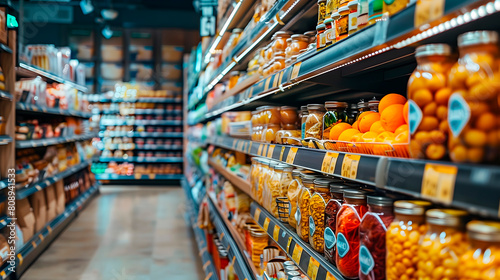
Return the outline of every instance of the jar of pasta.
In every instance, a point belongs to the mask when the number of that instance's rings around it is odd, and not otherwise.
[[[249,243],[250,247],[249,251],[252,261],[256,267],[260,267],[261,260],[261,256],[263,252],[265,247],[268,246],[269,238],[269,237],[266,232],[262,229],[258,228],[252,228],[250,232],[250,241]]]
[[[378,108],[380,101],[375,99],[375,96],[372,100],[368,101],[368,105],[369,111],[376,112],[378,112]]]
[[[341,122],[347,122],[348,118],[346,110],[347,110],[348,104],[345,102],[329,101],[325,103],[326,112],[323,117],[323,128],[322,139],[328,141],[331,128],[337,124]]]
[[[309,223],[309,242],[314,250],[320,253],[323,253],[324,247],[325,213],[326,203],[330,200],[331,196],[330,197],[329,185],[332,181],[326,178],[319,178],[314,180],[314,192],[311,197],[309,210],[310,214]]]
[[[308,115],[306,120],[305,129],[305,138],[313,138],[319,140],[323,139],[322,138],[323,115],[325,114],[325,110],[323,104],[307,104]]]
[[[336,20],[337,36],[337,41],[343,40],[344,39],[348,37],[349,25],[349,9],[347,6],[343,6],[338,9],[338,12],[340,17]]]
[[[426,211],[426,218],[428,230],[420,244],[418,252],[418,267],[417,274],[420,280],[429,277],[432,279],[441,279],[445,278],[452,279],[459,279],[458,269],[460,257],[466,252],[468,246],[464,229],[467,212],[462,210],[446,209],[434,209]]]
[[[410,1],[408,0],[385,0],[383,4],[383,13],[388,13],[389,15],[393,15],[402,10],[408,5]]]
[[[280,109],[281,124],[282,128],[286,130],[290,130],[297,129],[297,125],[298,117],[297,110],[295,107],[287,106],[282,106]]]
[[[300,238],[304,241],[309,243],[309,218],[310,214],[309,212],[310,200],[314,191],[314,180],[318,177],[301,171],[302,184],[302,188],[299,195],[298,201],[298,205],[296,213],[297,227],[297,233]]]
[[[386,248],[387,252],[386,263],[386,280],[413,279],[417,279],[417,273],[419,241],[428,228],[425,224],[425,212],[432,204],[425,201],[409,200],[411,201],[395,201],[394,206],[395,219],[389,227],[386,233]]]
[[[250,185],[252,194],[254,197],[258,197],[255,195],[257,194],[256,183],[258,179],[260,166],[259,167],[260,161],[261,160],[257,157],[252,157],[251,160],[251,166],[249,180]]]
[[[445,44],[432,44],[420,46],[416,50],[417,67],[410,77],[408,84],[409,110],[411,113],[409,117],[410,130],[411,134],[410,151],[412,157],[417,158],[424,158],[436,160],[443,159],[447,154],[446,144],[448,137],[448,126],[447,122],[448,100],[452,91],[447,85],[447,74],[451,66],[451,48]]]
[[[300,175],[301,170],[303,169],[294,169],[292,172],[292,180],[289,185],[288,187],[287,194],[290,204],[290,209],[288,222],[291,227],[296,228],[297,226],[296,214],[298,198],[300,193],[302,183]]]
[[[466,253],[461,257],[459,266],[458,267],[459,280],[489,280],[500,279],[500,223],[491,221],[472,221],[467,224],[467,232],[470,244]]]
[[[457,63],[450,69],[449,81],[452,91],[449,101],[448,116],[449,129],[451,133],[448,147],[451,159],[455,162],[469,162],[474,163],[499,161],[499,152],[500,138],[498,134],[500,111],[498,100],[500,96],[500,73],[498,65],[498,33],[493,31],[476,31],[463,34],[458,37],[458,42],[460,57]]]
[[[271,161],[263,159],[261,162],[260,175],[258,178],[257,196],[256,197],[260,205],[264,206],[264,202],[263,197],[264,193],[264,189],[266,186],[266,180],[268,176],[271,171],[270,167]]]
[[[309,113],[307,107],[308,106],[301,106],[301,139],[303,139],[305,138],[306,124]]]
[[[278,210],[276,200],[276,198],[281,197],[282,197],[281,184],[281,179],[283,175],[283,172],[284,168],[288,165],[278,164],[274,166],[274,173],[273,171],[271,177],[269,180],[270,184],[268,185],[270,194],[268,203],[269,207],[269,212],[273,214],[277,219],[278,217]]]
[[[359,259],[360,267],[359,276],[360,280],[378,280],[385,279],[386,263],[386,233],[387,229],[394,219],[393,210],[393,200],[389,198],[380,196],[368,196],[367,200],[368,204],[368,211],[363,218],[359,227],[360,237],[360,244]]]

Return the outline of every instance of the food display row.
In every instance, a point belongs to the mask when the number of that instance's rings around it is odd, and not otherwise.
[[[98,175],[103,174],[112,174],[132,176],[135,175],[151,175],[155,174],[159,175],[180,174],[182,173],[182,166],[179,164],[145,164],[123,163],[110,162],[110,163],[93,163],[91,169],[93,173]]]

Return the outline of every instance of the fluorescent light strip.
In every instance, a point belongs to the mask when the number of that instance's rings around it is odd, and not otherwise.
[[[272,27],[271,27],[257,40],[244,51],[240,56],[235,58],[238,63],[241,59],[242,59],[250,52],[268,35],[278,24],[279,23],[274,23]]]

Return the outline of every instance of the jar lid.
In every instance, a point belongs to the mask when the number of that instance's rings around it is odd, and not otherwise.
[[[325,102],[325,107],[326,109],[331,108],[346,108],[348,107],[348,103],[344,102],[334,101],[329,101]]]
[[[291,277],[296,277],[300,275],[300,272],[299,272],[295,270],[296,271],[291,271],[287,272],[288,276]]]
[[[449,45],[445,44],[426,44],[428,45],[423,45],[416,48],[415,55],[415,57],[429,56],[432,55],[450,55],[451,53],[451,48]]]
[[[371,205],[380,206],[392,206],[394,201],[394,200],[388,197],[382,196],[374,196],[370,195],[368,196],[367,197],[367,203]]]
[[[431,209],[426,212],[426,219],[427,223],[435,225],[452,226],[456,227],[462,225],[466,216],[468,215],[467,211],[462,210],[448,209]]]
[[[310,174],[306,174],[302,172],[301,171],[301,175],[300,175],[302,179],[302,181],[309,183],[314,183],[314,181],[318,176]]]
[[[296,35],[292,35],[291,38],[293,40],[306,40],[308,41],[310,36],[299,34],[294,34]],[[313,36],[315,36],[316,32],[315,31]]]
[[[350,8],[354,6],[357,6],[358,5],[358,1],[356,0],[354,1],[350,1],[347,6],[349,7],[347,8]]]
[[[316,35],[316,31],[308,31],[303,34],[306,36],[311,37],[315,37]]]
[[[282,170],[288,169],[292,169],[293,167],[290,165],[281,163],[275,167],[275,169]]]
[[[473,32],[468,32],[460,35],[458,38],[458,46],[461,47],[474,45],[481,44],[489,44],[491,43],[496,44],[498,41],[498,33],[494,31],[471,31]]]
[[[275,33],[274,36],[277,37],[290,37],[293,33],[289,31],[279,31]]]
[[[432,205],[430,202],[417,200],[402,200],[394,202],[394,212],[399,214],[414,215],[424,215],[427,208],[431,207]]]
[[[364,191],[360,190],[349,189],[345,189],[347,190],[344,190],[344,198],[357,199],[366,199],[366,194],[368,194]]]
[[[292,265],[286,265],[284,266],[285,270],[286,271],[290,272],[294,271],[298,271],[300,269],[294,264],[290,264]]]
[[[375,98],[369,101],[368,102],[368,107],[377,106],[378,106],[378,105],[380,101],[375,99]]]
[[[291,43],[292,42],[292,38],[287,38],[286,41],[287,43]],[[292,37],[294,36],[293,34]]]
[[[488,221],[481,221],[475,220],[467,223],[467,231],[468,235],[471,239],[489,242],[500,242],[500,222]]]
[[[254,237],[263,237],[267,235],[267,233],[261,229],[259,228],[257,231],[256,229],[250,230],[250,235]]]
[[[368,103],[363,100],[359,100],[361,101],[357,103],[358,108],[366,108],[368,105]]]
[[[330,185],[330,192],[335,193],[341,193],[343,194],[345,190],[352,189],[350,190],[355,190],[355,188],[353,188],[344,184],[332,183]]]
[[[323,24],[320,24],[316,26],[316,30],[324,30],[326,28],[325,24],[321,23]]]
[[[338,12],[334,12],[333,14],[332,12],[331,18],[335,20],[340,18],[340,13]]]
[[[307,106],[301,106],[300,108],[303,114],[304,113],[308,113]]]
[[[330,16],[330,18],[326,18],[324,21],[325,25],[333,22],[333,20]]]
[[[284,264],[284,266],[295,266],[295,263],[291,261],[285,261]]]
[[[321,104],[308,104],[307,107],[308,111],[311,110],[323,110],[323,111],[325,110],[323,105]]]
[[[342,6],[344,7],[340,7],[338,10],[339,15],[340,14],[344,12],[348,12],[349,10],[350,9],[346,6]]]
[[[318,178],[314,180],[315,187],[317,185],[318,187],[327,188],[328,188],[330,184],[333,181],[327,178]]]
[[[286,110],[296,110],[296,107],[288,106],[281,106],[280,109],[281,111]]]
[[[238,28],[234,28],[232,31],[232,33],[241,33],[243,30],[244,29]]]

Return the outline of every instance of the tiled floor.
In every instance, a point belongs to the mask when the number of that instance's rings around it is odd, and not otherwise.
[[[21,278],[23,280],[152,280],[162,279],[175,280],[191,280],[204,279],[192,230],[184,222],[184,195],[182,189],[178,187],[153,188],[125,186],[121,187],[103,186],[101,190],[101,194],[92,201],[78,218],[72,222],[69,226],[35,262]]]

